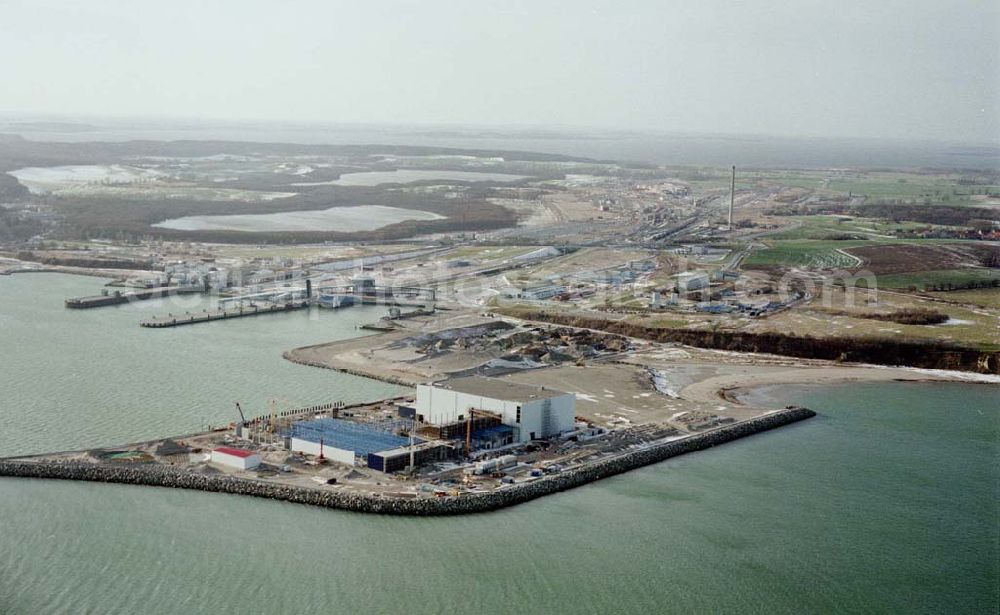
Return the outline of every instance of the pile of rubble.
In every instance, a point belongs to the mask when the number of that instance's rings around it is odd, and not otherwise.
[[[722,416],[702,411],[689,411],[673,417],[673,421],[683,426],[687,431],[692,432],[699,431],[728,424],[735,422],[735,418]]]
[[[418,351],[428,354],[453,350],[499,354],[503,361],[536,365],[577,361],[613,353],[623,352],[631,349],[631,342],[623,336],[564,327],[535,327],[508,333],[494,330],[485,335],[477,336],[461,336],[449,338],[438,338],[418,347]]]

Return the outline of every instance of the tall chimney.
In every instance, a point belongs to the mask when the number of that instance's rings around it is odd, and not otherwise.
[[[731,187],[730,203],[729,207],[728,224],[730,230],[734,229],[733,228],[733,216],[735,193],[735,177],[736,169],[735,165],[732,166]]]

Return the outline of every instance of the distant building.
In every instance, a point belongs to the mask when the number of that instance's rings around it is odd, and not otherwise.
[[[465,377],[417,387],[416,406],[417,413],[430,423],[438,425],[460,422],[468,419],[470,410],[479,410],[499,415],[502,424],[514,428],[510,440],[518,442],[527,442],[533,439],[551,437],[573,429],[575,418],[575,395],[543,387],[516,383],[502,379],[479,377]],[[498,431],[489,437],[504,438],[502,432]]]
[[[701,273],[683,273],[676,276],[678,291],[682,293],[709,287],[709,275]]]
[[[354,305],[356,298],[354,295],[337,294],[331,293],[325,293],[318,296],[318,305],[325,308],[334,309]]]
[[[566,291],[565,286],[553,285],[540,285],[528,287],[514,287],[508,288],[503,291],[504,296],[517,299],[538,300],[546,300],[558,296]]]
[[[646,272],[654,270],[656,268],[656,264],[650,260],[633,260],[628,262],[628,266],[629,270]]]
[[[557,285],[545,285],[523,289],[522,294],[522,298],[533,300],[546,300],[565,292],[565,287]]]
[[[374,278],[366,276],[359,276],[352,279],[351,283],[354,293],[365,296],[374,296],[376,291]]]
[[[712,270],[711,277],[711,281],[717,281],[734,280],[740,278],[739,272],[725,269]]]

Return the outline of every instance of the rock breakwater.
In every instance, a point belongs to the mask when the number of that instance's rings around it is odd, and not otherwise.
[[[203,474],[150,464],[129,466],[95,463],[63,462],[46,460],[0,459],[0,476],[74,480],[178,488],[245,495],[367,513],[418,516],[458,515],[491,511],[529,501],[550,494],[563,491],[687,453],[698,451],[815,416],[814,412],[805,408],[793,407],[677,440],[652,444],[621,454],[588,462],[558,474],[545,476],[533,481],[507,486],[490,492],[428,498],[405,498],[372,493],[347,492],[335,487],[301,487],[269,481],[216,474]]]

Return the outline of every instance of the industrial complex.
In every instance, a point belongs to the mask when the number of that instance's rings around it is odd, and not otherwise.
[[[261,230],[174,230],[160,222],[174,214],[165,197],[148,201],[154,210],[120,240],[31,237],[0,253],[0,274],[49,270],[102,276],[101,287],[62,299],[76,319],[98,319],[97,309],[136,314],[130,325],[166,343],[195,325],[209,337],[218,328],[251,329],[289,321],[338,320],[347,329],[312,328],[316,335],[280,349],[290,363],[382,381],[390,398],[371,400],[317,388],[299,395],[291,383],[281,383],[282,404],[255,391],[239,392],[242,403],[212,397],[199,433],[15,460],[156,484],[150,473],[179,473],[173,484],[226,485],[224,490],[308,493],[305,499],[418,501],[457,500],[485,493],[507,506],[511,490],[545,492],[609,475],[603,468],[626,468],[739,437],[809,413],[746,406],[730,390],[773,377],[784,383],[832,369],[827,378],[913,378],[889,368],[896,365],[996,374],[996,307],[981,285],[995,287],[996,252],[993,223],[966,229],[900,225],[858,215],[866,197],[834,188],[849,180],[841,171],[785,175],[753,170],[628,167],[606,161],[493,156],[474,151],[459,156],[364,148],[326,153],[294,167],[319,179],[303,183],[279,155],[213,161],[146,158],[141,164],[214,187],[239,169],[250,181],[243,196],[265,188],[282,195],[280,212],[241,216]],[[344,216],[366,199],[398,205],[377,212],[413,216],[372,231],[275,230],[273,217]],[[934,294],[937,288],[959,291],[955,283],[913,281],[909,274],[914,260],[966,276],[960,302]],[[349,168],[378,176],[388,167],[426,179],[359,187],[334,185]],[[159,195],[203,187],[163,179],[129,185],[127,190]],[[32,207],[62,207],[67,217],[88,205],[69,207],[75,192],[67,190]],[[870,268],[896,290],[882,294],[856,280]],[[192,205],[189,223],[229,221]],[[896,190],[902,177],[866,174],[862,179]],[[86,229],[114,228],[115,219],[76,219]],[[913,237],[926,232],[941,234],[944,244]],[[850,362],[883,365],[879,370],[843,367]],[[114,187],[100,183],[87,186],[88,194]],[[268,201],[253,201],[258,209],[272,209]]]
[[[382,406],[345,409],[333,404],[324,409],[245,420],[244,416],[232,429],[235,441],[245,444],[275,447],[305,458],[351,466],[367,467],[380,472],[414,471],[427,463],[475,458],[487,451],[495,453],[532,442],[567,436],[575,432],[575,395],[542,387],[515,383],[501,379],[472,376],[418,386],[414,405],[404,402]],[[229,457],[223,456],[225,466],[238,467]],[[232,455],[235,448],[222,447],[223,455]],[[218,462],[214,452],[210,462]]]

